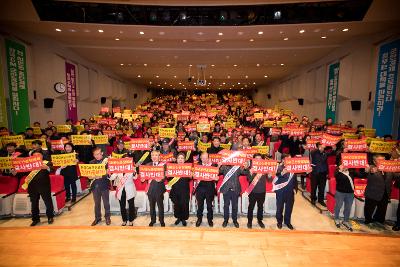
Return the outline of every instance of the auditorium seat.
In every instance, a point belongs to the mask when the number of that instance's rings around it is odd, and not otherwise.
[[[0,216],[6,216],[11,215],[12,211],[13,204],[14,198],[18,188],[18,181],[17,177],[11,176],[0,176]]]
[[[327,158],[327,162],[328,166],[333,165],[337,166],[336,165],[336,156],[334,155],[329,156]]]
[[[334,178],[335,171],[336,169],[336,165],[334,164],[332,165],[328,165],[328,179]]]

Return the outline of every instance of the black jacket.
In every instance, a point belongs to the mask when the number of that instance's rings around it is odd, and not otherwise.
[[[391,192],[393,173],[383,173],[379,171],[375,173],[369,173],[367,176],[367,184],[365,192],[365,198],[367,198],[372,199],[377,201],[381,201],[385,195],[389,198],[390,198]]]
[[[337,169],[334,174],[336,181],[336,191],[343,193],[354,193],[354,191],[347,176],[343,173],[341,172]],[[351,178],[354,185],[354,179],[355,177],[362,178],[366,177],[366,174],[364,170],[362,170],[358,172],[353,169],[349,169],[349,175]]]
[[[164,183],[164,179],[159,182],[158,182],[155,180],[151,180],[147,194],[148,196],[157,198],[158,197],[162,195],[163,195],[166,190],[165,184]],[[145,165],[153,166],[153,162],[150,162]]]

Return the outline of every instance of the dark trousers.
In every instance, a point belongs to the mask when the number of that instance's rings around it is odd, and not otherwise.
[[[94,202],[95,219],[100,221],[102,216],[101,211],[101,201],[103,201],[103,204],[105,212],[105,218],[110,218],[110,210],[109,195],[109,191],[108,189],[102,190],[97,187],[93,187],[92,191]]]
[[[163,201],[164,199],[164,195],[162,194],[158,196],[148,196],[149,201],[150,209],[151,222],[154,223],[156,222],[156,205],[157,203],[158,210],[158,214],[160,223],[163,223],[164,221],[164,205]]]
[[[134,198],[129,199],[128,202],[128,212],[127,214],[126,203],[126,192],[124,187],[123,190],[121,194],[121,199],[119,200],[122,219],[125,222],[129,220],[131,223],[136,217],[136,210],[134,204]]]
[[[206,201],[207,209],[207,219],[212,221],[213,219],[213,208],[214,192],[211,192],[204,190],[200,191],[196,191],[196,195],[197,205],[198,206],[197,211],[197,215],[198,219],[201,219],[203,216],[204,205],[204,201]]]
[[[291,222],[291,216],[293,208],[294,202],[294,193],[292,192],[276,192],[276,206],[277,204],[276,217],[277,221],[280,225],[284,221],[285,224],[290,224]],[[284,211],[284,216],[283,214]]]
[[[46,207],[46,214],[49,219],[54,217],[54,209],[50,190],[46,191],[38,192],[33,192],[29,193],[29,195],[31,203],[31,213],[32,221],[39,221],[40,219],[39,203],[40,197],[42,198]]]
[[[253,213],[256,202],[257,204],[257,219],[258,221],[262,221],[263,219],[263,207],[265,200],[265,193],[250,193],[249,196],[249,202],[247,218],[248,218],[248,222],[250,222],[251,223],[253,219]]]
[[[69,199],[71,198],[71,190],[72,192],[72,198],[76,198],[77,190],[76,182],[73,177],[64,176],[64,187],[66,191],[66,198]]]
[[[324,196],[326,183],[327,177],[326,179],[327,173],[325,172],[321,173],[312,173],[311,176],[311,199],[312,201],[316,201],[317,200],[316,191],[318,187],[318,202],[323,202],[325,197]]]
[[[178,194],[172,199],[174,206],[173,205],[174,211],[174,217],[181,220],[187,220],[189,217],[189,206],[190,198],[181,194]]]
[[[365,223],[369,223],[373,221],[376,221],[383,224],[385,221],[386,212],[388,203],[388,198],[386,194],[385,194],[383,198],[379,201],[374,200],[369,198],[365,198],[364,214],[365,218]],[[374,215],[374,213],[376,207],[376,211]]]
[[[400,228],[400,201],[397,208],[397,219],[396,226],[399,226]]]
[[[230,190],[225,193],[223,193],[224,205],[224,221],[228,221],[229,219],[229,211],[230,203],[232,206],[232,219],[234,222],[237,221],[238,205],[239,193],[238,193],[234,191]]]

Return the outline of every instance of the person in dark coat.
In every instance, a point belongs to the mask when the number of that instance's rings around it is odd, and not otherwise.
[[[64,201],[68,202],[71,201],[71,203],[75,203],[76,202],[76,198],[77,190],[76,182],[79,178],[78,179],[77,166],[75,165],[71,165],[69,166],[63,166],[58,169],[57,168],[56,174],[61,174],[64,178],[64,187],[66,191],[66,200]],[[64,145],[65,154],[66,153],[74,153],[74,148],[73,144],[69,142]],[[78,159],[75,161],[78,162]]]
[[[183,226],[187,226],[186,220],[188,220],[189,216],[190,191],[190,187],[189,185],[191,177],[182,177],[172,185],[170,193],[170,198],[174,205],[174,216],[177,220],[175,221],[175,225],[178,225],[181,221]],[[185,164],[185,153],[181,152],[177,156],[177,164]]]
[[[219,137],[213,137],[212,139],[212,143],[210,147],[208,148],[207,149],[207,153],[210,154],[216,154],[222,150],[224,149],[220,146],[220,144],[221,142]]]
[[[80,145],[75,147],[76,150],[79,156],[80,161],[81,161],[86,164],[87,164],[94,159],[92,151],[94,148],[93,140],[91,145]],[[81,135],[86,135],[90,133],[87,131],[83,131],[82,130]]]

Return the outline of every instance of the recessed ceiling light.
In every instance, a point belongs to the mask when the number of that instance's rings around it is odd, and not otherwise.
[[[141,78],[141,75],[137,75],[138,78]]]
[[[336,31],[334,30],[336,29],[332,28],[328,30],[331,32]]]
[[[320,29],[318,28],[316,29],[314,29],[314,31],[315,33],[320,32]]]
[[[98,30],[99,33],[103,33],[105,31],[101,29]]]
[[[248,75],[246,75],[245,77],[247,80],[248,76]]]
[[[75,29],[71,29],[68,31],[72,32],[76,32],[76,30]]]
[[[240,85],[242,83],[239,82],[236,84]]]
[[[165,35],[165,32],[161,31],[160,33],[159,31],[159,35]]]
[[[149,83],[150,84],[152,84],[151,80]]]
[[[128,62],[128,66],[131,66],[133,64],[129,63]]]
[[[232,65],[235,67],[237,67],[237,64]]]
[[[219,39],[215,41],[218,43],[221,41]]]
[[[213,65],[212,63],[211,67],[215,67],[214,63]]]
[[[123,31],[119,31],[120,34],[123,34]]]
[[[346,28],[341,30],[344,32],[350,31],[348,30],[350,29]]]
[[[181,41],[185,43],[188,41],[184,39],[184,40]]]
[[[150,37],[149,41],[152,42],[155,40],[151,38]]]
[[[124,64],[122,63],[119,64],[122,66],[124,66]]]
[[[160,84],[156,85],[159,87],[160,87]]]
[[[168,64],[165,66],[169,67],[172,65]]]
[[[218,35],[221,36],[224,34],[221,32],[219,32]]]
[[[82,30],[86,33],[91,32],[89,31],[91,30],[87,29]]]
[[[281,34],[282,34],[285,32],[283,31],[278,32]]]
[[[192,67],[192,64],[188,65],[191,67]]]
[[[62,30],[58,28],[54,29],[58,32],[61,32]]]
[[[205,33],[201,32],[196,33],[199,35],[203,35]]]
[[[176,74],[175,76],[174,74],[174,78],[177,78]]]
[[[226,59],[229,59],[230,58],[229,54],[227,57],[226,55]]]
[[[258,34],[261,35],[264,33],[261,31],[259,31]]]
[[[260,65],[261,64],[257,63],[256,66],[259,67]]]
[[[284,66],[284,63],[279,64],[282,66]]]
[[[139,32],[140,35],[144,35],[144,32],[142,31]]]
[[[180,85],[183,83],[179,82]]]
[[[227,78],[230,79],[231,78],[228,74]]]
[[[302,29],[298,32],[300,33],[304,33],[305,31],[306,30]]]
[[[159,75],[156,75],[156,78],[159,78]]]
[[[212,79],[213,77],[214,76],[210,75],[209,78]]]
[[[254,86],[256,83],[257,82],[253,82]]]
[[[147,67],[147,64],[146,63],[142,64],[146,67]]]
[[[328,38],[325,36],[320,37],[323,39],[324,39]]]
[[[268,78],[268,75],[264,75],[264,78]]]
[[[164,82],[165,86],[167,83],[168,82]]]
[[[251,42],[252,42],[255,40],[253,39],[248,40]]]
[[[290,38],[286,37],[282,40],[286,41]]]
[[[119,38],[115,38],[116,42],[117,41],[121,40]]]
[[[243,32],[240,31],[236,34],[240,35],[243,35]]]

